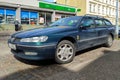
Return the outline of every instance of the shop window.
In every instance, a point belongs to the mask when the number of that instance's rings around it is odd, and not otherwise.
[[[40,13],[39,16],[39,24],[42,25],[46,23],[46,14],[44,13]]]
[[[37,24],[38,13],[36,12],[30,12],[30,24],[33,24],[31,25],[36,24]]]
[[[29,11],[21,11],[21,23],[24,24],[29,24]]]
[[[52,14],[50,13],[46,13],[46,23],[49,24],[50,24],[52,20],[51,16],[52,18]]]
[[[62,15],[60,14],[56,14],[55,17],[55,21],[59,20],[60,19]]]
[[[4,9],[0,8],[0,23],[4,23],[5,21],[5,16]]]
[[[15,10],[10,9],[6,9],[6,23],[14,23],[16,12]]]
[[[61,18],[65,18],[67,16],[63,15],[62,14]]]

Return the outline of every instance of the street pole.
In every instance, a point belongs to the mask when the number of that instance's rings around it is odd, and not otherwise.
[[[116,0],[116,38],[118,38],[119,28],[119,0]]]

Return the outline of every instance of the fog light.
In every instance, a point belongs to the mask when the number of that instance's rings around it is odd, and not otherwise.
[[[25,52],[25,55],[37,55],[39,53],[33,52]]]

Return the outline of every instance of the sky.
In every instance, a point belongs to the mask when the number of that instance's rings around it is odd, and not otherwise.
[[[43,0],[45,1],[52,2],[56,2],[56,0]]]

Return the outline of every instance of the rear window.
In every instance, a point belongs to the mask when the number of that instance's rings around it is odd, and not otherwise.
[[[104,20],[105,24],[105,25],[109,26],[113,24],[109,21],[107,20]]]

